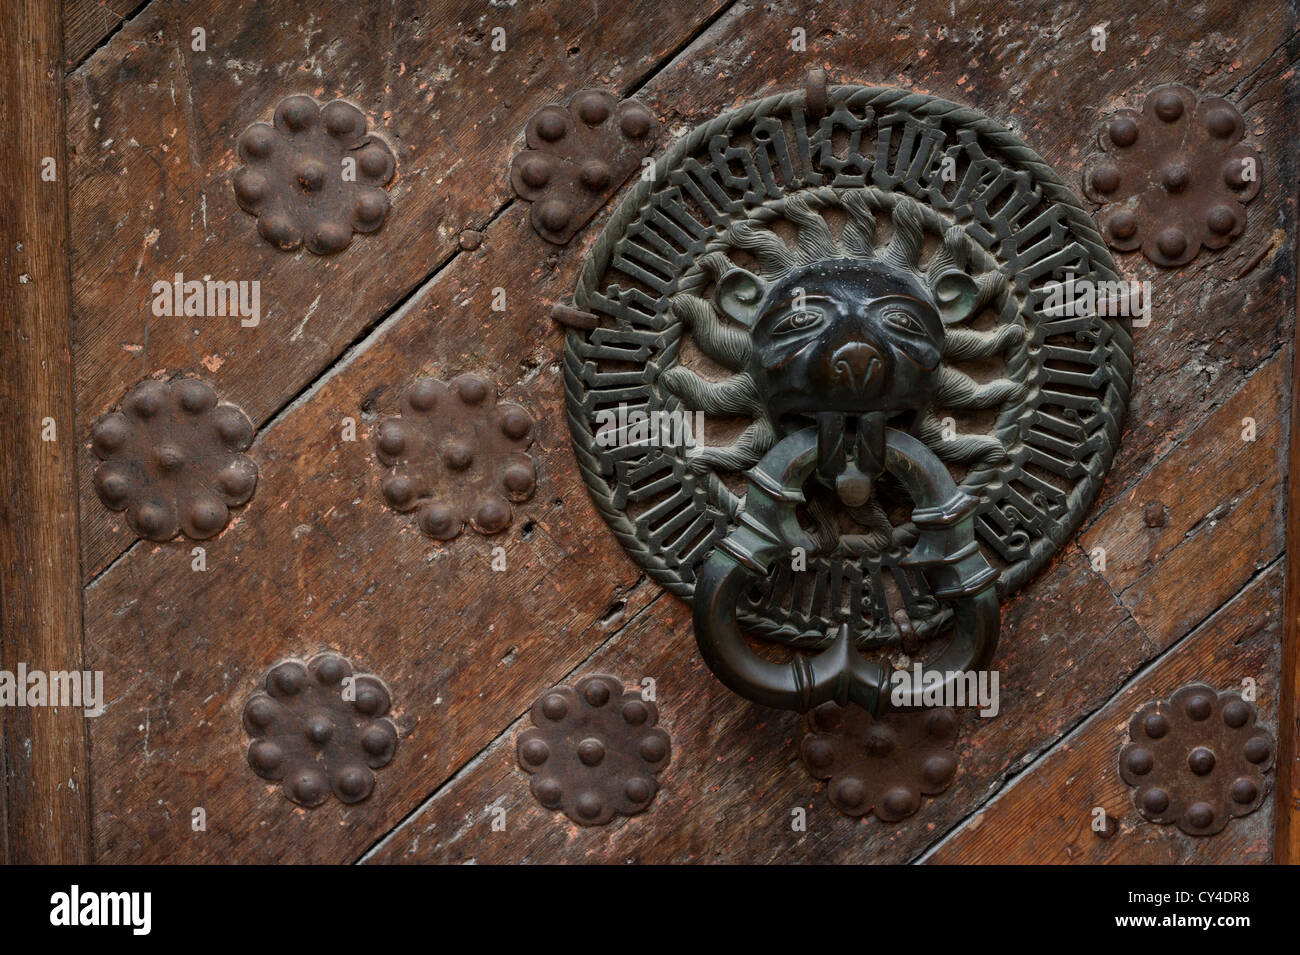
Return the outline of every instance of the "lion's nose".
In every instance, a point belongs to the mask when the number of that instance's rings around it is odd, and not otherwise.
[[[831,356],[831,364],[837,375],[847,377],[852,388],[856,391],[862,392],[881,372],[884,364],[881,354],[872,346],[864,342],[850,342],[839,347]]]

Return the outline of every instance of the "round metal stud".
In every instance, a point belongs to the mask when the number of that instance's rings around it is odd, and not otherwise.
[[[545,808],[563,811],[573,822],[585,826],[603,825],[618,815],[631,816],[648,808],[658,788],[655,776],[667,765],[672,750],[668,734],[656,725],[658,714],[655,704],[642,699],[636,690],[626,690],[616,677],[591,676],[580,679],[574,687],[560,686],[546,692],[534,703],[531,712],[533,726],[520,734],[517,741],[518,766],[533,775],[531,791]]]
[[[605,746],[598,738],[588,738],[581,741],[578,745],[578,755],[581,762],[588,766],[597,766],[602,762],[605,756]]]
[[[1145,809],[1148,814],[1155,815],[1163,814],[1168,809],[1170,800],[1167,792],[1160,788],[1152,788],[1144,791],[1140,799],[1141,806]]]
[[[1132,775],[1139,776],[1145,775],[1150,772],[1154,765],[1154,756],[1150,749],[1139,747],[1129,751],[1125,758],[1125,766]]]
[[[542,739],[532,739],[520,746],[520,754],[524,761],[533,766],[539,766],[544,763],[549,756],[549,746]]]
[[[564,113],[557,108],[548,108],[537,115],[535,122],[535,128],[539,137],[545,141],[553,143],[558,141],[565,135],[567,123]]]
[[[1208,747],[1198,746],[1189,753],[1188,760],[1188,765],[1192,772],[1203,777],[1213,771],[1215,764],[1215,758],[1213,753]]]
[[[127,522],[138,535],[162,542],[182,533],[193,539],[207,539],[219,533],[230,521],[230,508],[245,504],[252,495],[258,473],[256,463],[242,452],[252,443],[253,429],[246,415],[232,405],[219,403],[216,394],[206,383],[193,379],[179,379],[169,382],[150,380],[138,384],[122,401],[121,410],[104,416],[91,428],[90,447],[98,461],[93,484],[102,502],[112,510],[125,510]]]
[[[1159,118],[1166,122],[1173,122],[1179,119],[1184,111],[1184,105],[1181,97],[1173,90],[1166,90],[1156,94],[1154,98],[1154,111]]]
[[[533,418],[519,405],[494,402],[495,388],[482,377],[466,374],[446,383],[433,379],[419,379],[408,386],[401,399],[401,415],[381,420],[375,435],[376,456],[386,472],[380,479],[380,490],[386,503],[398,511],[416,511],[416,524],[426,536],[442,542],[456,538],[467,523],[478,533],[489,536],[504,531],[514,519],[511,505],[524,502],[535,492],[537,476],[535,463],[527,451],[533,440]]]
[[[288,252],[304,244],[313,253],[323,255],[338,253],[350,244],[353,232],[373,232],[381,227],[390,205],[385,189],[391,181],[397,164],[388,145],[368,131],[365,116],[353,105],[337,100],[320,107],[310,96],[296,95],[283,99],[274,110],[274,124],[253,123],[238,136],[238,152],[245,164],[231,178],[236,200],[242,210],[258,217],[257,230],[267,241]]]
[[[1110,193],[1119,188],[1120,182],[1119,170],[1113,165],[1102,165],[1093,171],[1092,176],[1093,187],[1100,192]]]
[[[831,703],[813,709],[806,718],[808,730],[801,743],[801,755],[806,768],[814,778],[828,780],[827,791],[831,804],[848,816],[859,816],[872,812],[884,821],[899,821],[919,810],[922,795],[936,796],[952,784],[958,765],[954,748],[958,723],[955,712],[948,708],[887,713],[876,720],[857,706],[843,708]]]
[[[1109,134],[1112,142],[1118,147],[1130,147],[1138,140],[1139,130],[1137,122],[1131,117],[1124,116],[1113,119],[1109,125]]]
[[[633,100],[620,101],[612,94],[602,90],[589,89],[576,92],[565,106],[551,104],[536,112],[525,126],[526,148],[514,156],[510,174],[511,184],[518,195],[532,203],[531,220],[535,232],[548,242],[564,245],[599,209],[608,198],[640,165],[640,159],[652,148],[657,121],[645,105]]]
[[[265,690],[253,694],[244,704],[243,726],[251,738],[247,761],[255,773],[266,780],[281,782],[284,795],[295,803],[310,808],[324,804],[331,792],[343,803],[357,802],[371,795],[375,782],[374,770],[390,763],[397,745],[396,727],[386,716],[390,706],[389,691],[377,677],[366,674],[347,680],[354,673],[350,664],[337,654],[321,653],[305,663],[287,659],[270,668],[264,682]]]
[[[1268,733],[1255,725],[1255,708],[1232,691],[1217,693],[1207,685],[1195,684],[1180,688],[1168,701],[1154,701],[1141,708],[1129,723],[1130,742],[1121,749],[1118,762],[1122,780],[1134,788],[1134,805],[1145,819],[1158,824],[1174,824],[1190,835],[1210,835],[1223,829],[1232,817],[1255,811],[1267,790],[1275,751]]]
[[[1246,223],[1245,205],[1258,193],[1260,166],[1256,148],[1244,142],[1245,120],[1234,105],[1217,97],[1199,100],[1189,88],[1170,83],[1151,91],[1142,110],[1121,109],[1109,118],[1098,141],[1101,151],[1084,161],[1084,186],[1087,197],[1102,207],[1100,216],[1106,241],[1121,252],[1140,249],[1147,258],[1163,267],[1178,267],[1190,262],[1201,248],[1220,250],[1242,233]]]

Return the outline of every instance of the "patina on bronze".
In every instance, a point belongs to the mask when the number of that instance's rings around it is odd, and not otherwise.
[[[749,472],[749,488],[739,526],[711,553],[697,579],[693,606],[696,638],[704,660],[726,685],[744,697],[769,706],[804,711],[825,702],[854,703],[873,713],[896,707],[920,706],[921,685],[901,701],[889,690],[893,667],[887,659],[868,661],[858,652],[848,622],[841,622],[833,642],[814,656],[797,655],[787,663],[771,662],[754,651],[741,633],[736,617],[742,590],[765,578],[772,561],[798,547],[809,550],[813,543],[798,525],[795,506],[804,501],[802,488],[823,455],[815,429],[805,428],[784,439]],[[885,429],[880,471],[887,469],[904,482],[917,505],[911,515],[920,537],[904,563],[924,570],[935,597],[952,608],[953,637],[938,659],[927,664],[945,683],[956,683],[965,671],[987,665],[996,646],[999,622],[996,575],[974,543],[972,521],[977,501],[957,489],[944,466],[918,440],[893,429]]]
[[[656,162],[654,181],[637,183],[595,243],[568,309],[594,317],[566,331],[565,392],[576,454],[596,504],[630,554],[670,590],[694,602],[700,651],[726,684],[758,702],[802,710],[828,700],[887,707],[886,681],[903,640],[944,670],[985,665],[997,638],[998,599],[1022,585],[1078,527],[1115,452],[1131,375],[1129,330],[1121,318],[1053,314],[1046,301],[1061,281],[1116,281],[1114,263],[1080,202],[1035,152],[977,111],[905,91],[852,86],[827,88],[814,76],[806,89],[753,102],[696,129]],[[618,406],[652,414],[705,412],[705,434],[676,447],[648,439],[611,446],[598,440],[601,415]],[[821,655],[778,665],[752,652],[740,629]],[[926,643],[951,631],[947,649],[935,654]]]

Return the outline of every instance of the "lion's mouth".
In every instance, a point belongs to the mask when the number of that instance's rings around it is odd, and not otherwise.
[[[811,410],[792,412],[782,416],[783,431],[790,433],[811,426],[817,428],[818,446],[817,478],[826,485],[835,488],[842,502],[849,507],[861,507],[870,498],[875,480],[884,469],[885,429],[904,413],[870,409],[865,411],[835,411]]]

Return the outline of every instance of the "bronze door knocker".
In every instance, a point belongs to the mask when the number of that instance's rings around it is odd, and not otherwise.
[[[1131,338],[1126,318],[1053,308],[1062,285],[1118,280],[1109,252],[1073,192],[1022,141],[977,111],[903,90],[848,86],[771,96],[705,123],[656,161],[655,178],[635,185],[594,245],[566,313],[581,316],[566,332],[565,389],[576,453],[595,502],[632,557],[673,592],[693,602],[696,637],[704,660],[725,685],[754,702],[801,712],[829,701],[858,704],[873,713],[920,705],[919,694],[890,688],[901,657],[923,662],[927,676],[949,681],[990,664],[999,636],[999,601],[1027,581],[1074,532],[1096,494],[1116,448],[1131,378]],[[742,633],[811,653],[778,664],[753,650]],[[705,433],[672,442],[662,419],[703,414]],[[616,420],[651,420],[650,428],[609,427]]]

